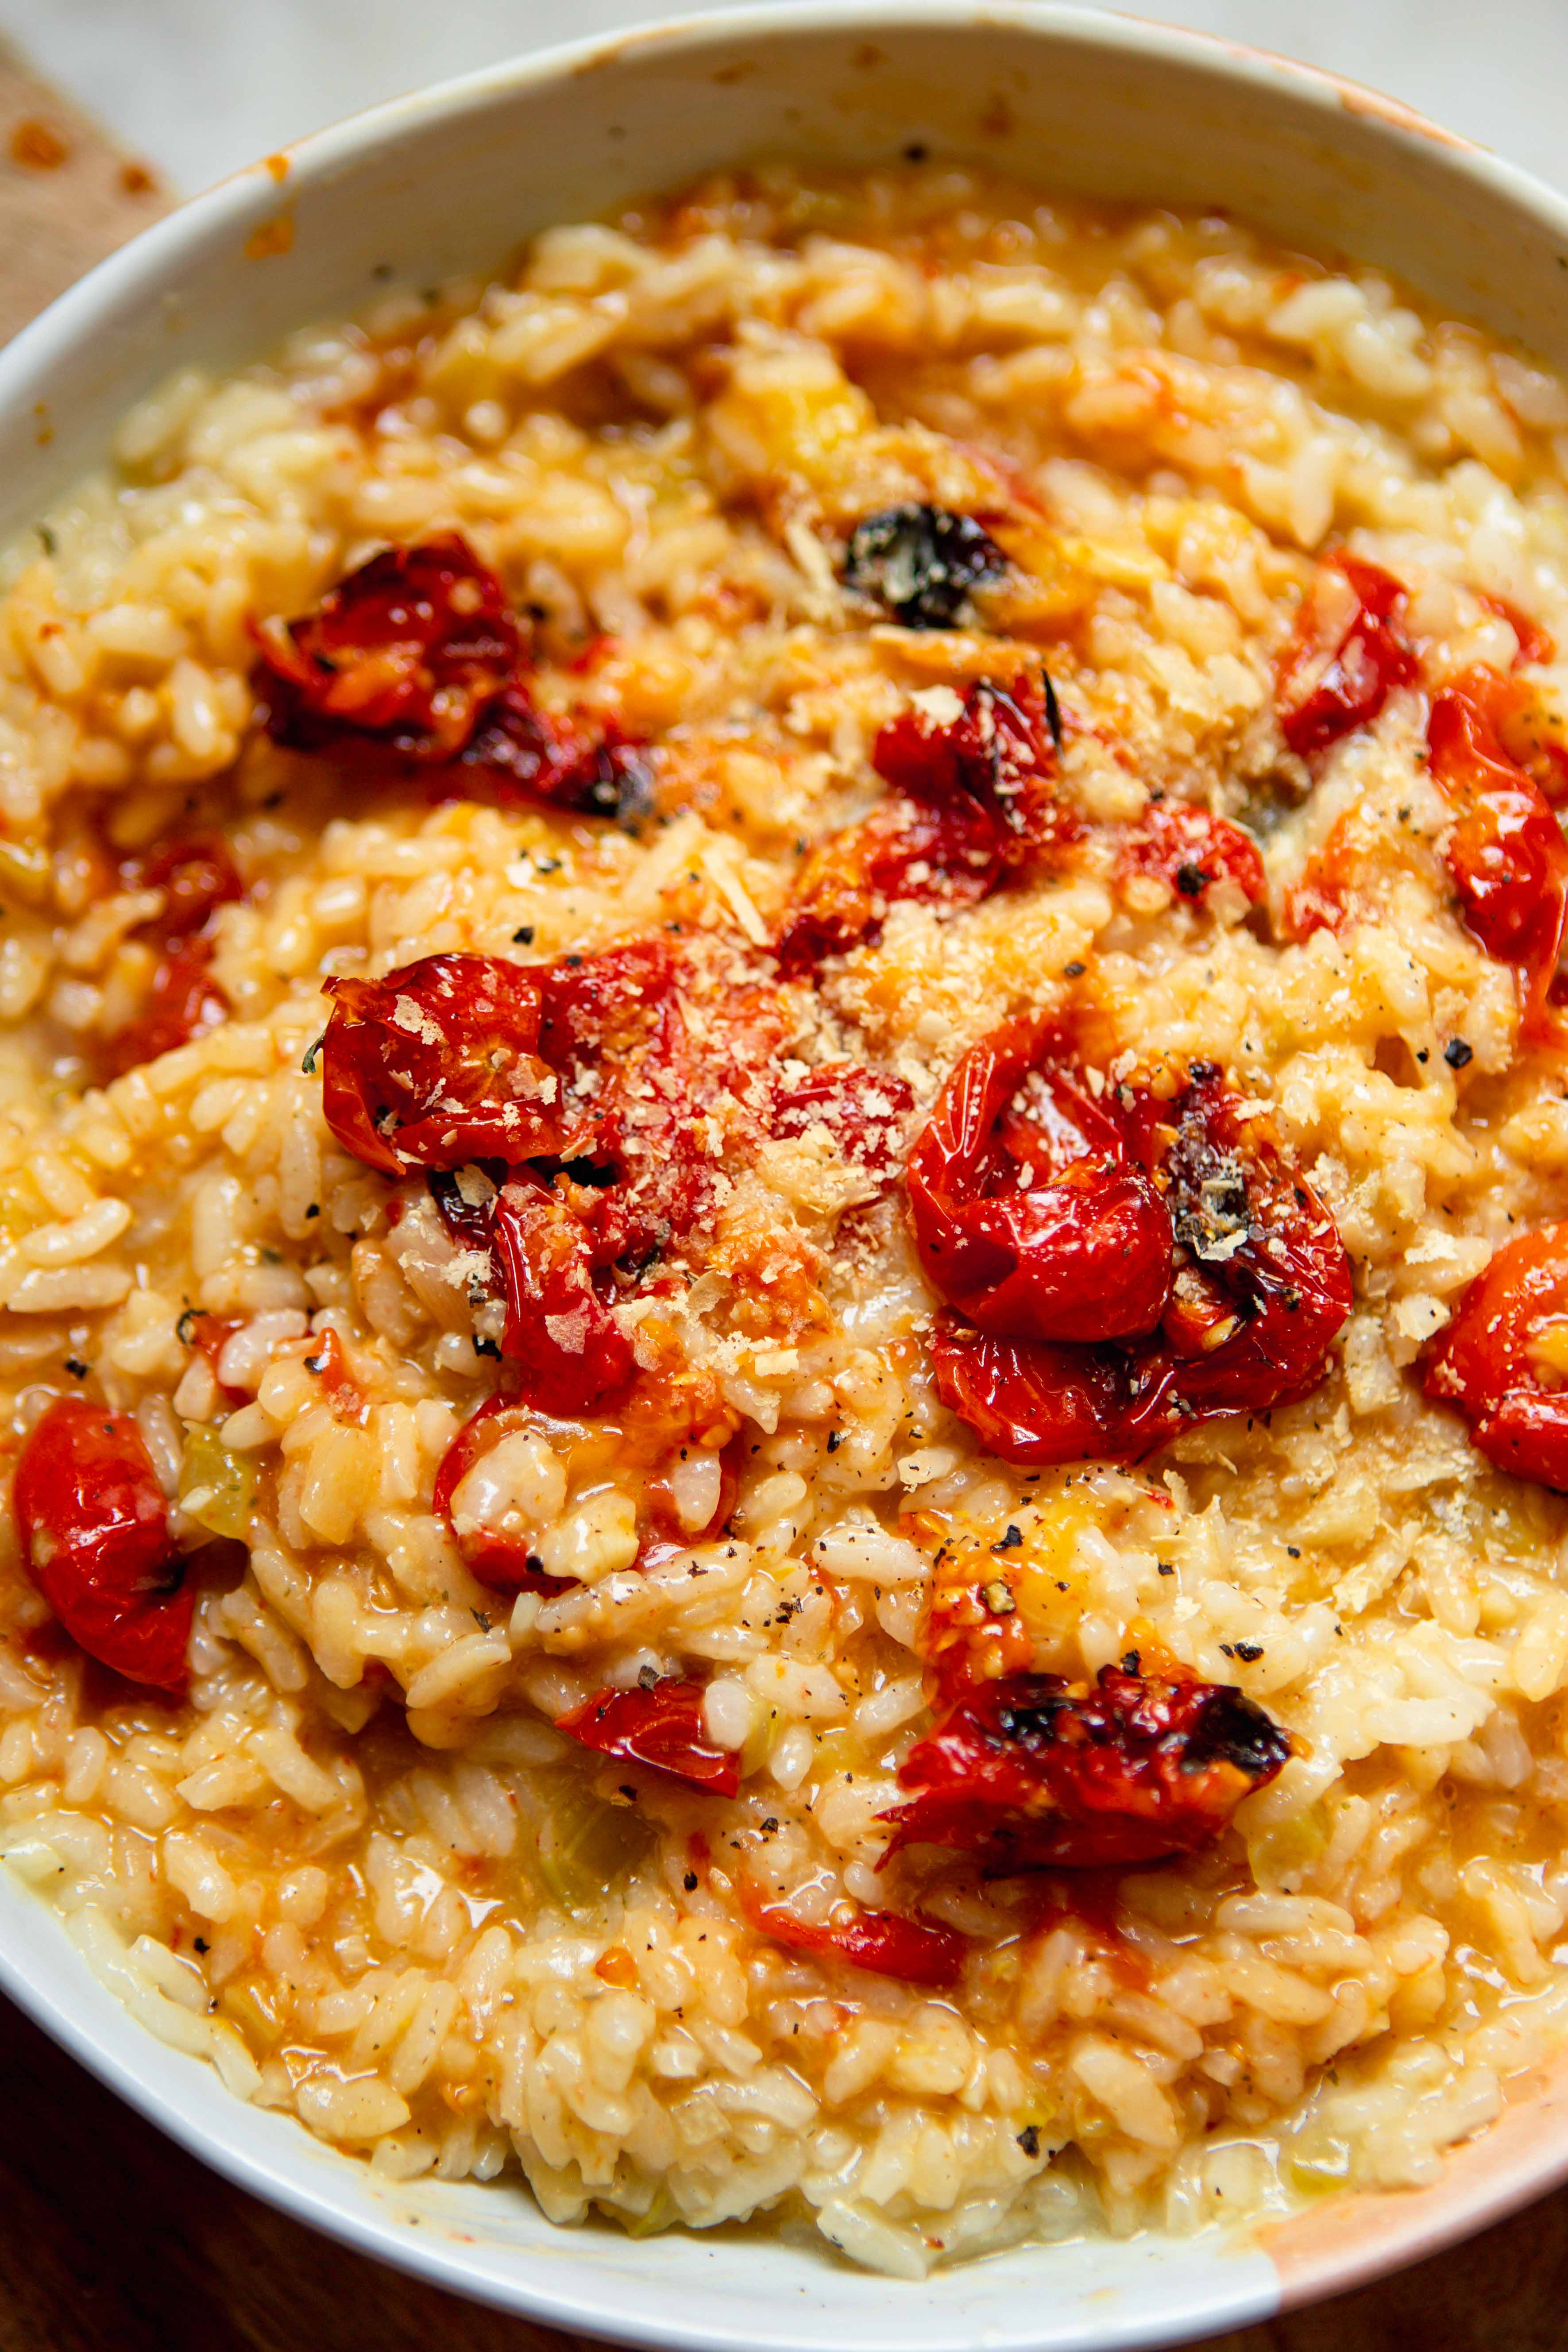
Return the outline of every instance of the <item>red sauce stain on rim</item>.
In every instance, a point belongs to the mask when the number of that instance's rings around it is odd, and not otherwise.
[[[249,236],[244,248],[247,258],[254,261],[286,255],[293,248],[295,226],[292,214],[285,212],[262,224]]]

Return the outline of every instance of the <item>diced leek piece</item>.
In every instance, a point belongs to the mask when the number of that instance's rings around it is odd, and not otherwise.
[[[1350,2179],[1351,2151],[1347,2142],[1327,2137],[1303,2144],[1287,2158],[1284,2169],[1290,2185],[1304,2195],[1325,2195],[1342,2189]]]
[[[640,2216],[623,2213],[617,2215],[626,2234],[633,2239],[644,2239],[662,2232],[674,2225],[679,2219],[678,2210],[662,2181],[657,2187],[647,2211]]]
[[[269,2053],[282,2038],[286,2021],[274,2006],[277,1997],[275,1990],[259,1981],[244,1979],[226,1986],[219,1998],[219,2007],[237,2028],[249,2047]]]
[[[217,1537],[242,1538],[247,1527],[257,1491],[257,1470],[247,1457],[229,1452],[210,1427],[197,1426],[188,1433],[180,1478],[179,1499],[189,1518]]]
[[[642,1858],[651,1842],[651,1832],[631,1807],[603,1802],[584,1788],[558,1801],[551,1819],[540,1828],[538,1850],[541,1871],[550,1894],[569,1911],[587,1911]]]
[[[1248,1856],[1256,1882],[1262,1889],[1293,1891],[1322,1853],[1329,1840],[1329,1824],[1321,1800],[1300,1814],[1270,1827],[1248,1843]]]

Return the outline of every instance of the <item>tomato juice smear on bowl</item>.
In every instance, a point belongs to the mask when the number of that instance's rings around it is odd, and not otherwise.
[[[951,2252],[1203,2210],[1215,2163],[1256,2207],[1327,2181],[1412,2183],[1489,2116],[1552,2008],[1564,1616],[1544,1562],[1563,1533],[1560,1023],[1567,551],[1553,517],[1560,386],[1375,280],[1331,277],[1212,221],[1095,210],[912,166],[868,190],[765,173],[536,240],[510,284],[410,303],[133,419],[115,493],[133,551],[61,519],[6,592],[5,722],[76,760],[0,851],[35,988],[16,1013],[52,1067],[2,1178],[16,1542],[3,1590],[16,1697],[0,1815],[115,1963],[183,2012],[231,2084],[403,2179],[523,2172],[551,2219],[607,2212],[636,2232],[769,2212],[907,2276]],[[1468,525],[1479,481],[1509,528],[1478,547]]]

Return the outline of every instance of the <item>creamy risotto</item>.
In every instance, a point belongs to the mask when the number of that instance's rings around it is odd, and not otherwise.
[[[128,418],[111,464],[10,551],[0,611],[0,1850],[148,2027],[388,2177],[496,2178],[561,2223],[607,2215],[635,2233],[760,2217],[900,2277],[1016,2241],[1255,2214],[1325,2189],[1423,2183],[1562,2030],[1568,1794],[1568,1087],[1556,975],[1568,898],[1568,394],[1526,358],[1425,313],[1383,277],[1278,254],[1227,220],[1098,211],[919,162],[853,184],[766,171],[537,239],[505,277],[395,299],[226,383],[183,374]]]

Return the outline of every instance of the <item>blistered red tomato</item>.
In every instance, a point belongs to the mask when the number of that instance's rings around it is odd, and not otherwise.
[[[1276,699],[1281,730],[1290,750],[1306,760],[1319,756],[1347,734],[1373,723],[1394,688],[1412,683],[1418,674],[1418,659],[1402,625],[1407,593],[1403,584],[1375,564],[1342,553],[1331,561],[1354,594],[1354,609],[1347,624],[1324,635],[1323,606],[1330,599],[1313,594],[1304,604],[1295,634],[1282,656],[1277,678]]]
[[[912,1090],[902,1078],[848,1063],[821,1064],[799,1076],[782,1073],[773,1080],[768,1118],[771,1134],[780,1140],[800,1139],[825,1129],[848,1164],[880,1184],[890,1181],[900,1165],[904,1129],[913,1104]]]
[[[212,943],[205,934],[216,910],[244,895],[240,879],[225,844],[216,835],[201,835],[172,841],[152,854],[122,858],[118,870],[126,889],[160,890],[163,895],[163,908],[133,934],[159,951],[148,1000],[142,1013],[104,1040],[100,1055],[103,1076],[109,1080],[178,1047],[228,1016],[228,1000],[211,974]]]
[[[461,772],[500,793],[625,817],[647,806],[651,781],[643,754],[614,723],[542,710],[527,684],[528,647],[502,585],[459,534],[445,532],[416,546],[384,551],[348,575],[312,613],[292,624],[257,630],[262,716],[274,740],[289,748]]]
[[[792,975],[877,934],[893,905],[904,899],[958,907],[987,897],[1009,872],[1042,857],[1076,837],[1080,821],[1057,793],[1058,760],[1052,721],[1054,704],[1043,681],[1023,679],[1005,688],[987,681],[975,682],[960,698],[951,688],[935,688],[880,730],[871,754],[874,767],[896,797],[862,823],[819,844],[802,868],[777,945],[781,967]]]
[[[942,1318],[931,1344],[938,1392],[994,1454],[1033,1466],[1100,1455],[1136,1460],[1196,1422],[1239,1412],[1262,1412],[1300,1398],[1319,1383],[1353,1298],[1352,1268],[1332,1219],[1268,1134],[1265,1121],[1226,1087],[1215,1066],[1195,1062],[1174,1092],[1121,1085],[1101,1099],[1120,1127],[1128,1160],[1152,1180],[1173,1241],[1164,1297],[1148,1291],[1145,1327],[1089,1346],[1087,1321],[1073,1340],[1059,1321],[1050,1339],[1018,1333],[1021,1318],[980,1328],[967,1308]],[[1037,1278],[1065,1294],[1078,1259],[1071,1250]]]
[[[1426,1352],[1422,1381],[1428,1399],[1453,1405],[1466,1417],[1475,1446],[1500,1468],[1554,1489],[1568,1491],[1568,1386],[1550,1352],[1552,1342],[1568,1331],[1568,1223],[1557,1222],[1504,1244],[1464,1295],[1451,1320]]]
[[[226,996],[210,974],[211,949],[206,940],[196,938],[162,960],[154,969],[149,997],[142,1013],[104,1040],[100,1055],[102,1077],[109,1081],[176,1049],[226,1019],[231,1009]]]
[[[1289,1738],[1262,1710],[1232,1686],[1207,1684],[1176,1671],[1145,1675],[1134,1658],[1102,1669],[1095,1685],[1069,1684],[1056,1675],[1022,1675],[983,1685],[965,1695],[909,1755],[898,1777],[912,1799],[881,1817],[897,1824],[889,1853],[916,1843],[959,1848],[997,1874],[1044,1867],[1100,1867],[1150,1863],[1206,1845],[1222,1832],[1241,1800],[1276,1777],[1290,1753]]]
[[[1527,1028],[1539,1029],[1545,1022],[1547,1002],[1568,927],[1568,853],[1560,824],[1540,787],[1508,753],[1497,731],[1489,688],[1492,674],[1482,673],[1456,683],[1434,698],[1427,730],[1430,774],[1455,814],[1444,852],[1466,922],[1486,951],[1518,972]]]
[[[548,1575],[523,1537],[479,1527],[458,1527],[454,1520],[454,1496],[468,1473],[503,1436],[537,1427],[537,1412],[510,1394],[501,1394],[484,1404],[462,1425],[438,1466],[433,1486],[432,1508],[447,1524],[468,1569],[481,1582],[503,1591],[534,1591],[550,1596],[569,1589],[569,1580]]]
[[[501,1346],[525,1402],[567,1415],[590,1410],[626,1385],[636,1365],[632,1346],[595,1282],[595,1255],[588,1228],[545,1180],[520,1170],[503,1185],[495,1202],[490,1243],[507,1307]]]
[[[1022,1019],[994,1033],[961,1060],[910,1158],[907,1177],[911,1220],[922,1264],[932,1286],[980,1331],[1039,1339],[1104,1340],[1148,1331],[1157,1322],[1171,1292],[1173,1236],[1170,1218],[1149,1173],[1130,1156],[1119,1124],[1047,1056],[1051,1032],[1039,1019]],[[1030,1076],[1036,1092],[1024,1108],[1014,1102]]]
[[[458,761],[466,784],[480,780],[502,800],[541,800],[629,823],[647,814],[653,804],[653,778],[645,750],[613,719],[591,719],[578,713],[551,713],[539,707],[525,686],[514,682],[490,705]]]
[[[73,1396],[52,1402],[28,1434],[17,1461],[12,1500],[25,1566],[61,1624],[86,1654],[132,1681],[183,1696],[188,1682],[187,1651],[195,1605],[183,1559],[170,1538],[167,1507],[144,1441],[133,1418]]]
[[[324,1117],[335,1138],[353,1157],[393,1175],[413,1169],[452,1169],[490,1157],[512,1162],[579,1146],[563,1097],[561,1072],[540,1048],[544,1008],[542,970],[483,956],[441,953],[400,968],[378,982],[334,976],[323,983],[333,1007],[321,1048]]]
[[[966,1939],[954,1930],[890,1912],[860,1909],[850,1917],[824,1924],[806,1923],[781,1906],[747,1905],[752,1923],[778,1945],[816,1956],[833,1955],[857,1968],[931,1990],[950,1990],[961,1979],[967,1950]]]
[[[687,1783],[723,1796],[735,1796],[741,1784],[739,1754],[713,1745],[703,1724],[701,1685],[672,1677],[652,1685],[618,1691],[605,1689],[558,1721],[556,1727],[586,1747],[609,1757],[661,1771]]]
[[[1248,904],[1257,904],[1264,895],[1264,867],[1257,845],[1243,828],[1224,817],[1188,803],[1155,798],[1123,839],[1115,872],[1120,886],[1137,877],[1159,881],[1179,899],[1206,910],[1215,886],[1228,886]]]
[[[288,625],[257,632],[265,721],[276,741],[307,751],[351,748],[356,740],[378,744],[402,760],[423,762],[449,761],[468,744],[482,713],[514,677],[521,654],[517,625],[500,583],[457,533],[446,533],[416,546],[386,550],[345,577],[314,612]]]
[[[244,887],[226,845],[216,835],[201,835],[174,839],[148,855],[122,858],[120,868],[121,882],[127,889],[159,890],[164,895],[162,911],[142,927],[140,934],[169,949],[204,929],[219,908],[241,899]]]

